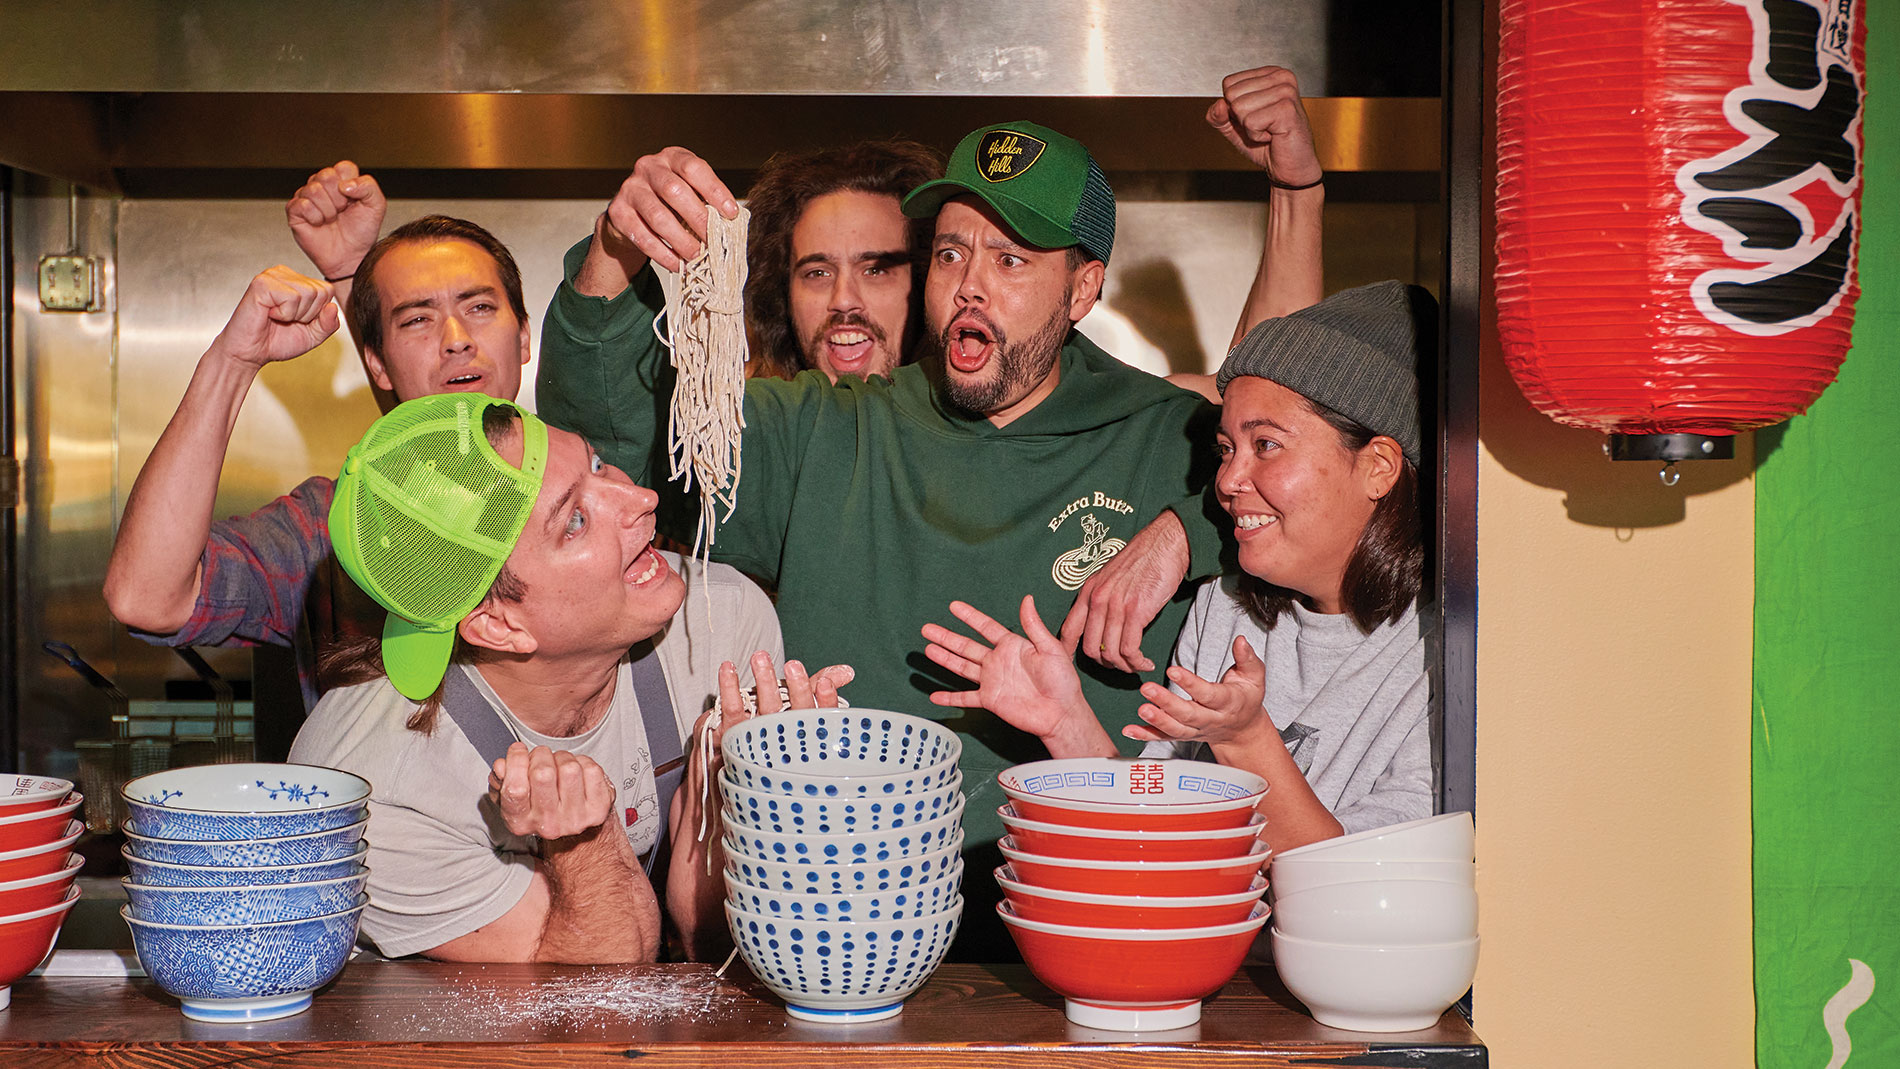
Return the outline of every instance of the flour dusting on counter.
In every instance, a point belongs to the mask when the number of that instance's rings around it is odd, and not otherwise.
[[[566,1027],[622,1023],[649,1023],[663,1020],[708,1021],[735,1004],[737,991],[705,972],[682,976],[644,972],[550,979],[522,986],[490,984],[477,979],[458,986],[438,1004],[440,1011],[418,1016],[415,1022],[418,1031],[429,1032],[430,1025],[455,1027],[454,1022],[481,1021],[503,1026],[530,1023]]]

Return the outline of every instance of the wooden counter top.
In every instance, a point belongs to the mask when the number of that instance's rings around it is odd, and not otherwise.
[[[738,961],[722,980],[706,965],[598,967],[358,961],[298,1016],[253,1025],[191,1022],[149,979],[33,977],[14,984],[11,1009],[0,1012],[0,1063],[7,1066],[178,1067],[277,1064],[315,1069],[371,1069],[378,1066],[625,1066],[635,1059],[643,1069],[760,1067],[949,1066],[986,1069],[1255,1066],[1452,1066],[1473,1069],[1487,1065],[1486,1051],[1461,1017],[1449,1011],[1433,1029],[1387,1036],[1331,1030],[1301,1013],[1269,969],[1245,969],[1206,1004],[1200,1025],[1170,1032],[1132,1034],[1085,1030],[1066,1021],[1060,1000],[1019,965],[944,965],[893,1020],[857,1025],[820,1025],[794,1021]]]

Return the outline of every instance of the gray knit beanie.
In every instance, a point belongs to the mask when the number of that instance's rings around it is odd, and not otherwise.
[[[1415,322],[1407,285],[1386,281],[1339,292],[1312,306],[1256,325],[1228,354],[1216,377],[1222,394],[1235,376],[1255,376],[1273,381],[1351,419],[1374,432],[1394,438],[1413,465],[1420,465],[1420,430]]]

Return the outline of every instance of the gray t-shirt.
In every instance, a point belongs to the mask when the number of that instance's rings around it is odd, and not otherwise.
[[[1208,581],[1200,588],[1176,647],[1173,663],[1215,682],[1232,666],[1234,637],[1244,635],[1266,665],[1265,707],[1287,748],[1319,799],[1350,833],[1431,815],[1435,798],[1429,684],[1426,663],[1427,640],[1414,602],[1399,620],[1363,634],[1349,616],[1316,613],[1296,604],[1269,632],[1255,623],[1233,596],[1237,576]],[[1149,743],[1142,752],[1146,757],[1206,756],[1201,744]]]
[[[401,956],[426,951],[497,920],[520,900],[532,877],[535,842],[510,833],[487,795],[488,766],[449,716],[443,713],[427,736],[405,727],[417,704],[401,696],[385,678],[327,692],[307,720],[291,749],[290,760],[351,770],[372,783],[368,832],[369,901],[360,930],[385,956]],[[783,641],[774,609],[764,592],[734,569],[715,563],[707,573],[669,553],[664,558],[688,579],[684,606],[662,633],[656,647],[684,746],[699,714],[717,703],[717,666],[728,659],[740,664],[760,648],[783,661]],[[578,737],[552,738],[535,734],[518,722],[473,668],[451,664],[450,671],[466,671],[523,742],[588,756],[597,762],[618,787],[617,810],[636,854],[650,849],[658,838],[657,796],[646,733],[631,680],[630,662],[623,657],[609,710],[598,725]]]

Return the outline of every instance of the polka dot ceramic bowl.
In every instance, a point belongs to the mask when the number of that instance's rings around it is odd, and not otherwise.
[[[747,911],[728,902],[724,906],[739,953],[762,983],[787,1003],[787,1013],[798,1019],[824,1022],[881,1020],[901,1013],[903,1000],[923,985],[944,957],[958,928],[963,906],[901,921],[819,921],[776,918]]]
[[[726,872],[729,888],[735,881],[766,891],[812,895],[835,895],[912,888],[931,882],[948,881],[960,886],[964,867],[961,856],[962,837],[959,833],[947,846],[926,854],[885,862],[837,865],[816,865],[755,859],[729,853]]]
[[[928,853],[941,848],[960,835],[964,803],[960,796],[944,815],[916,824],[887,830],[838,835],[779,834],[728,823],[725,831],[728,851],[744,854],[754,859],[828,865],[885,862]]]
[[[786,795],[752,790],[741,785],[722,771],[720,782],[728,823],[783,834],[797,833],[827,835],[877,831],[908,826],[940,816],[962,801],[960,773],[939,787],[918,793],[889,796],[827,798]]]
[[[367,895],[361,895],[350,909],[307,919],[265,924],[226,926],[181,926],[144,921],[131,916],[130,906],[120,909],[131,930],[138,959],[148,975],[162,990],[179,999],[186,1017],[206,1021],[262,1021],[293,1015],[309,1008],[314,992],[341,973],[354,942]]]
[[[157,923],[184,925],[247,925],[299,920],[350,909],[364,890],[369,872],[363,871],[323,881],[230,887],[153,887],[122,879],[133,918]]]
[[[961,880],[938,880],[896,890],[837,894],[815,894],[770,891],[752,887],[743,881],[728,878],[728,901],[747,912],[778,918],[835,921],[868,921],[901,920],[939,913],[961,905]]]
[[[146,834],[142,822],[129,822],[126,829],[127,851],[141,859],[175,864],[228,867],[279,867],[348,857],[360,845],[368,822],[365,816],[353,823],[339,828],[291,836],[230,841],[195,841],[158,838]]]
[[[362,870],[368,844],[359,842],[352,853],[344,857],[302,864],[275,866],[198,866],[150,861],[137,857],[127,848],[121,849],[133,881],[147,886],[180,887],[211,887],[226,888],[267,884],[310,883],[352,875]]]
[[[957,778],[961,743],[955,734],[933,721],[894,712],[860,709],[806,709],[753,718],[725,733],[721,748],[731,780],[752,791],[813,798],[883,797],[928,792]]]
[[[160,840],[228,841],[292,836],[344,827],[364,818],[370,783],[346,771],[307,765],[250,763],[196,766],[169,770],[134,779],[126,784],[121,793],[140,835]]]

